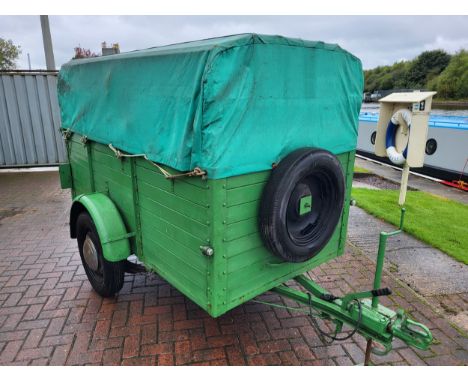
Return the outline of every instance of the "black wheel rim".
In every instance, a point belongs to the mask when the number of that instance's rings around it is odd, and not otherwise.
[[[289,198],[286,216],[286,224],[288,233],[292,241],[297,245],[304,246],[317,239],[321,232],[326,221],[326,216],[324,220],[324,211],[328,211],[333,198],[333,184],[332,180],[327,173],[318,171],[312,175],[304,178],[297,182]]]

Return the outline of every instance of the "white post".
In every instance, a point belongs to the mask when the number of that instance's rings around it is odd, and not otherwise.
[[[402,177],[400,191],[399,201],[399,205],[402,206],[405,204],[407,188],[408,184],[409,171],[410,169],[409,165],[405,162],[402,173]]]

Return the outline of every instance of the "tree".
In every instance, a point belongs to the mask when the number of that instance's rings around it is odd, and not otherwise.
[[[439,77],[430,82],[432,89],[438,91],[437,97],[452,99],[468,99],[468,51],[462,50],[455,55],[454,55],[446,69],[441,73]]]
[[[444,51],[439,49],[440,50],[426,51],[420,54],[412,63],[406,75],[406,82],[408,87],[417,88],[424,88],[429,81],[440,74],[447,66],[450,62],[451,56]]]
[[[0,70],[8,70],[17,68],[15,62],[18,58],[21,53],[20,46],[15,46],[12,40],[6,40],[0,37]]]
[[[98,54],[95,53],[90,51],[90,49],[86,49],[79,47],[77,47],[73,50],[75,50],[75,54],[73,58],[74,59],[90,58],[94,57],[98,57]]]

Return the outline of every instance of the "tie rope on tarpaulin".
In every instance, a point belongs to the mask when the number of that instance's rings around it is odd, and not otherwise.
[[[162,166],[148,158],[146,154],[126,154],[116,148],[111,144],[107,146],[113,151],[117,158],[127,157],[128,158],[132,158],[141,157],[148,161],[160,171],[166,179],[173,179],[182,177],[186,177],[203,176],[207,175],[207,172],[203,170],[198,167],[196,167],[191,171],[183,173],[177,174],[172,174],[163,168]]]

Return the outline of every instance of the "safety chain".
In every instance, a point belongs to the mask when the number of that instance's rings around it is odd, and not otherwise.
[[[120,150],[115,148],[111,143],[107,146],[113,151],[117,158],[128,157],[142,157],[160,170],[160,171],[166,179],[173,179],[183,177],[205,176],[207,173],[203,170],[196,166],[192,171],[184,173],[176,174],[171,174],[161,166],[147,157],[146,154],[123,154]]]

